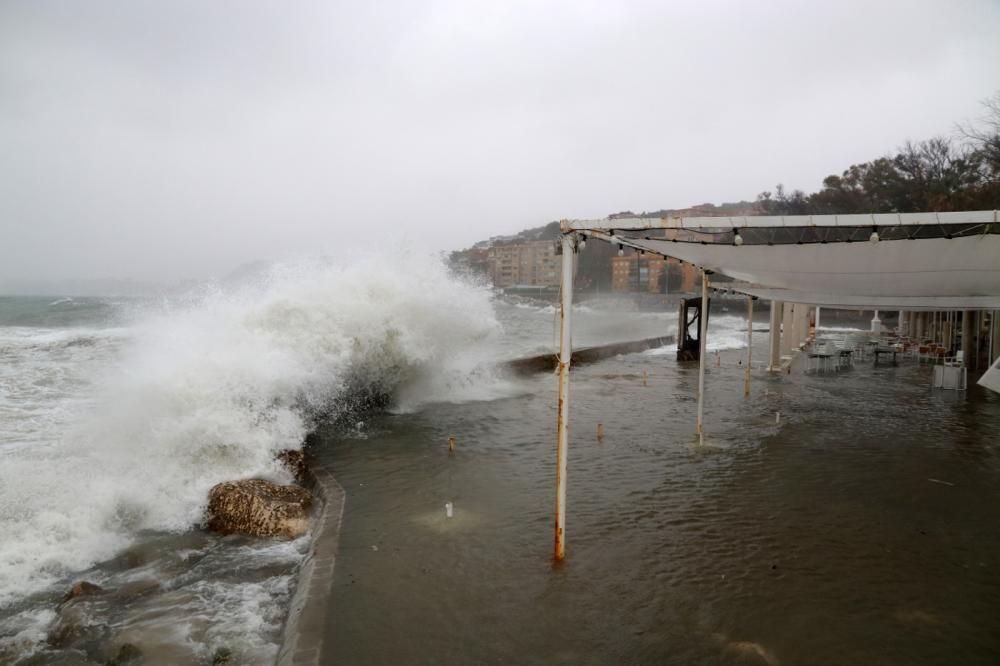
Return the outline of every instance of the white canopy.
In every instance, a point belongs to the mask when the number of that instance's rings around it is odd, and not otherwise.
[[[612,242],[675,258],[741,281],[746,285],[731,285],[735,290],[770,299],[832,307],[916,310],[921,309],[1000,309],[1000,234],[992,233],[946,237],[850,242],[735,245],[730,242],[688,242],[654,238],[630,238],[619,232],[670,229],[709,231],[774,227],[870,226],[877,225],[896,226],[972,224],[990,225],[997,222],[997,211],[879,216],[790,216],[782,217],[638,219],[564,222],[563,231],[582,230]]]

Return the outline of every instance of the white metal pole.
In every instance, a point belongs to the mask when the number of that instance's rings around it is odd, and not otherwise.
[[[780,371],[781,326],[781,322],[783,307],[783,302],[772,300],[770,308],[770,330],[769,334],[770,352],[768,371],[772,372],[776,372]]]
[[[1000,356],[1000,310],[993,310],[991,318],[990,347],[989,361],[988,367],[992,367],[994,360]]]
[[[561,308],[560,306],[561,324],[559,365],[559,387],[557,429],[556,512],[554,541],[554,559],[559,561],[565,558],[565,518],[568,434],[568,403],[569,375],[572,349],[571,336],[571,322],[573,291],[573,268],[575,245],[575,239],[572,234],[562,236]]]
[[[747,347],[745,372],[744,393],[745,397],[750,395],[751,375],[752,341],[753,311],[753,297],[748,295],[747,300]]]
[[[699,351],[699,373],[697,419],[697,432],[699,439],[699,444],[703,443],[704,430],[703,425],[704,399],[704,382],[706,347],[708,310],[708,296],[709,280],[707,271],[702,270],[702,302],[700,314]]]
[[[815,312],[815,322],[814,326],[817,337],[820,327],[821,307],[817,305]]]
[[[991,312],[990,343],[990,351],[988,355],[989,362],[986,367],[991,367],[993,362],[998,355],[997,353],[1000,341],[1000,322],[998,322],[998,315],[1000,315],[1000,310],[994,310]]]

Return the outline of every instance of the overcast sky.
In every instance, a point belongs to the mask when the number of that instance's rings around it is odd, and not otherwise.
[[[789,188],[817,189],[825,175],[886,153],[905,141],[951,132],[954,122],[980,115],[979,101],[1000,89],[1000,2],[756,2],[411,2],[73,1],[0,0],[0,280],[123,277],[157,280],[218,276],[247,261],[324,253],[342,257],[389,236],[419,247],[447,249],[565,217],[601,217],[624,208],[636,211],[749,198],[781,181]]]

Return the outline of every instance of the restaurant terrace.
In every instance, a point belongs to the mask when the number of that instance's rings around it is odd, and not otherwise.
[[[790,362],[789,353],[808,344],[809,320],[823,308],[876,310],[872,331],[881,333],[877,311],[900,311],[895,344],[939,362],[963,376],[971,356],[972,342],[988,329],[986,370],[978,383],[997,392],[1000,387],[1000,215],[995,211],[852,215],[637,218],[590,220],[561,221],[561,288],[555,540],[554,555],[557,561],[565,558],[565,536],[570,362],[572,351],[572,311],[575,258],[591,238],[617,245],[620,253],[628,248],[690,263],[700,270],[702,277],[701,303],[693,322],[700,329],[697,335],[699,371],[696,435],[703,442],[705,352],[711,276],[720,275],[732,279],[716,287],[747,296],[747,354],[752,341],[752,311],[754,299],[770,300],[771,309],[768,371],[779,372]],[[751,362],[745,362],[745,394],[750,392]],[[835,355],[833,349],[815,355]]]

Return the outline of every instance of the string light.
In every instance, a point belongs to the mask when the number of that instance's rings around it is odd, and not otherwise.
[[[734,228],[734,237],[733,242],[735,246],[741,246],[743,243],[743,239],[739,232],[739,230]]]
[[[619,257],[624,256],[624,248],[622,244],[619,244],[618,255]]]
[[[584,250],[586,246],[586,236],[581,234],[579,238],[578,245],[578,250]]]
[[[875,243],[879,242],[880,238],[878,232],[877,226],[873,226],[872,229],[873,229],[872,233],[869,238],[870,242]]]

